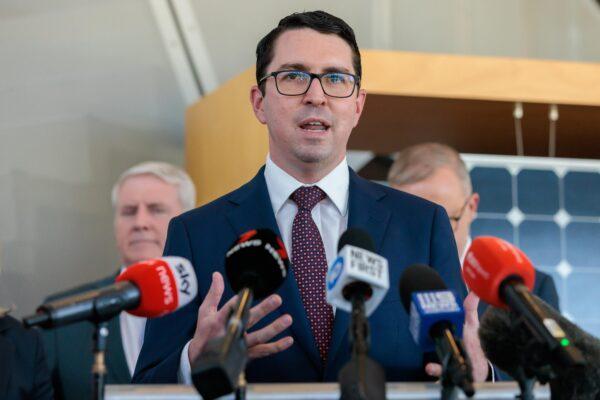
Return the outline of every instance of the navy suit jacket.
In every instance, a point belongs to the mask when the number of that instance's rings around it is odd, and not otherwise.
[[[456,247],[448,218],[443,208],[425,200],[363,179],[350,170],[348,227],[358,227],[366,230],[374,240],[377,252],[389,260],[390,290],[375,312],[369,318],[371,329],[371,344],[370,355],[385,367],[387,379],[391,381],[411,381],[428,379],[423,370],[423,353],[414,342],[408,330],[408,317],[402,306],[398,291],[399,278],[405,268],[416,263],[429,265],[436,269],[449,287],[457,290],[464,297],[465,290],[461,277]],[[176,382],[181,351],[194,334],[198,308],[210,285],[213,271],[224,273],[224,255],[240,234],[254,228],[268,228],[279,234],[262,168],[252,180],[240,188],[209,204],[176,217],[170,223],[164,255],[176,255],[188,258],[195,267],[199,285],[199,294],[196,300],[177,312],[147,323],[144,343],[136,368],[133,381],[137,383],[145,382],[162,383]],[[280,353],[250,362],[246,370],[248,382],[288,382],[335,381],[339,370],[350,357],[348,338],[349,314],[340,310],[336,312],[327,365],[322,365],[291,267],[290,273],[278,292],[283,300],[282,306],[262,320],[254,329],[259,329],[286,312],[293,317],[292,326],[278,336],[290,335],[295,339],[292,347]],[[234,295],[227,283],[222,303]]]
[[[43,345],[39,333],[35,330],[25,330],[18,321],[9,316],[1,316],[0,321],[0,399],[7,400],[19,400],[23,399],[42,400],[53,400],[53,394],[50,376],[46,364]]]

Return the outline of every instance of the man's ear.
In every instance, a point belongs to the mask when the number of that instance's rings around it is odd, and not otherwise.
[[[471,210],[473,214],[476,214],[477,213],[480,200],[480,197],[478,193],[474,192],[471,196],[471,198],[468,205],[469,209]]]
[[[260,89],[257,85],[253,85],[250,90],[250,101],[252,105],[255,115],[259,122],[266,125],[266,119],[264,109],[264,96]]]
[[[356,107],[355,112],[355,120],[353,126],[353,128],[357,126],[360,119],[360,117],[364,108],[364,105],[366,101],[366,97],[367,93],[364,89],[358,89],[358,94],[355,100]]]

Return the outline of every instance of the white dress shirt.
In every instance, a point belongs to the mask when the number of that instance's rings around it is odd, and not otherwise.
[[[122,311],[119,316],[120,322],[120,326],[123,348],[128,368],[132,377],[135,370],[136,363],[139,356],[144,339],[144,334],[146,322],[146,318],[132,315]]]
[[[292,225],[298,209],[296,204],[289,198],[295,190],[303,186],[317,186],[327,194],[327,198],[317,204],[312,210],[312,217],[322,237],[328,266],[337,256],[337,244],[340,237],[347,227],[349,184],[349,174],[348,165],[345,159],[325,177],[315,184],[307,185],[298,181],[280,168],[268,156],[265,168],[265,179],[276,221],[286,249],[291,250],[292,246]]]
[[[312,217],[322,237],[328,266],[334,260],[337,254],[337,243],[342,233],[346,230],[348,222],[349,172],[346,157],[329,174],[316,183],[308,185],[301,183],[278,166],[267,156],[264,174],[271,204],[281,236],[285,246],[288,251],[292,248],[292,224],[297,211],[297,206],[289,197],[295,190],[303,186],[317,186],[326,193],[327,198],[317,204],[312,210]],[[182,351],[178,376],[180,383],[191,384],[191,369],[188,355],[189,341]]]
[[[146,318],[132,315],[122,311],[119,315],[120,331],[124,353],[130,375],[133,376],[135,368],[144,340],[144,334],[146,322]],[[125,271],[125,267],[121,267],[121,272]]]

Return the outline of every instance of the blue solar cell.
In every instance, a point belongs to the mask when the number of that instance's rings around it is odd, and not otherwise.
[[[529,257],[535,266],[553,266],[559,264],[561,260],[560,231],[560,227],[555,223],[551,221],[534,221],[525,219],[518,227],[519,237],[519,246]]]
[[[509,242],[514,243],[514,230],[510,222],[504,219],[485,218],[479,217],[471,224],[471,233],[472,237],[483,236],[494,236],[499,237]]]
[[[529,170],[522,170],[517,176],[517,184],[518,206],[521,211],[526,214],[533,214],[554,215],[559,209],[559,182],[558,177],[553,171],[543,170]]]
[[[593,223],[573,222],[566,226],[566,256],[567,260],[574,268],[581,267],[596,267],[600,272],[600,223]]]
[[[502,168],[474,167],[470,173],[474,191],[479,193],[481,197],[479,211],[483,212],[506,213],[510,211],[513,207],[512,194],[512,177],[507,169]]]
[[[567,278],[568,300],[568,312],[579,322],[587,319],[600,320],[600,307],[590,306],[600,304],[600,290],[598,290],[598,282],[600,282],[600,273],[590,272],[581,272],[575,271]]]
[[[565,207],[566,211],[575,216],[600,216],[600,174],[589,172],[570,172],[565,175],[564,179]]]

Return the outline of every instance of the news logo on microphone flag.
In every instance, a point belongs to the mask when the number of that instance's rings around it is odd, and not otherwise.
[[[431,337],[430,332],[431,328],[437,323],[441,321],[449,322],[453,327],[453,332],[456,337],[461,338],[465,319],[464,310],[454,291],[448,290],[438,290],[436,291],[429,291],[413,292],[411,298],[409,330],[415,341],[426,352],[435,350],[435,343]]]

